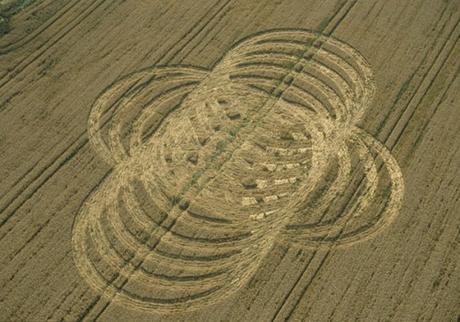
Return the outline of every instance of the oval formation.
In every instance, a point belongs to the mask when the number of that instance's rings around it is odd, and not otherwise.
[[[397,163],[386,148],[356,124],[371,102],[374,90],[370,67],[356,50],[335,39],[303,30],[279,30],[261,33],[238,42],[211,70],[185,66],[155,67],[131,74],[109,87],[95,102],[89,119],[88,130],[93,147],[104,160],[113,166],[113,171],[88,199],[77,216],[73,231],[73,242],[75,263],[84,279],[105,298],[138,308],[165,312],[192,309],[218,301],[242,287],[253,275],[277,240],[303,247],[339,247],[372,237],[392,222],[400,207],[403,193],[403,179]]]

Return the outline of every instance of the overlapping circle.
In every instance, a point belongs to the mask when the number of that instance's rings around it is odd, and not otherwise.
[[[73,231],[74,258],[79,271],[88,283],[104,297],[139,308],[167,312],[195,308],[218,301],[242,287],[253,274],[277,240],[305,247],[339,247],[372,237],[393,220],[400,207],[403,193],[403,179],[397,163],[385,147],[356,124],[370,103],[374,92],[371,70],[361,55],[349,46],[335,39],[303,30],[279,30],[257,34],[239,42],[210,70],[187,66],[155,67],[129,75],[108,88],[94,104],[89,120],[89,135],[94,147],[104,160],[113,166],[113,172],[88,199],[77,216]]]

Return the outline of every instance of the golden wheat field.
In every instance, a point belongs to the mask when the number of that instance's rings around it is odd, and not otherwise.
[[[0,321],[404,321],[458,322],[460,313],[460,3],[455,0],[267,0],[263,1],[215,0],[177,1],[139,0],[0,0]]]

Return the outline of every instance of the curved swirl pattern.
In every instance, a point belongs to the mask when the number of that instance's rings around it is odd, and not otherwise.
[[[401,205],[404,185],[398,165],[387,149],[370,135],[356,125],[372,98],[374,89],[370,67],[353,48],[335,39],[304,30],[283,30],[262,33],[244,40],[234,46],[212,70],[186,66],[156,67],[129,75],[108,88],[95,102],[90,115],[88,129],[91,142],[102,158],[113,166],[113,172],[85,203],[76,219],[73,232],[74,258],[79,271],[87,282],[104,297],[143,309],[151,309],[166,312],[191,309],[218,301],[242,287],[254,273],[276,240],[313,248],[349,245],[371,237],[392,222]]]

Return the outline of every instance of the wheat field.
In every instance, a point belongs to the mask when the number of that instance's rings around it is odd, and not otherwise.
[[[0,321],[457,321],[460,317],[460,5],[457,1],[337,0],[276,0],[254,1],[224,0],[173,1],[95,0],[0,0]]]

